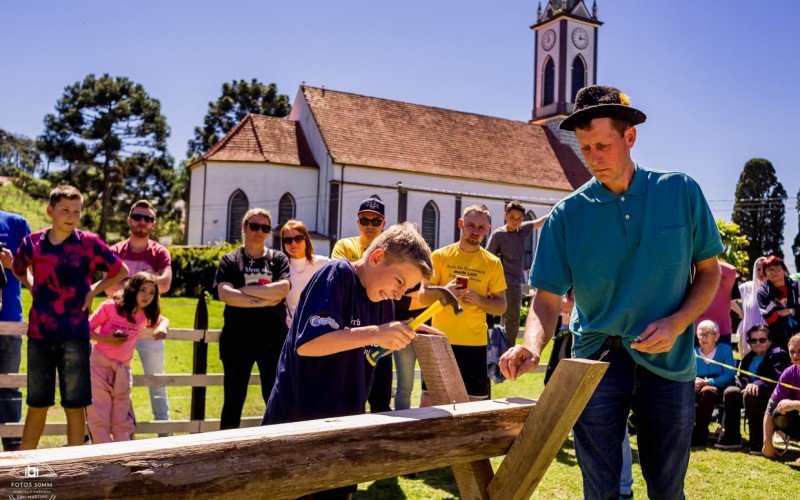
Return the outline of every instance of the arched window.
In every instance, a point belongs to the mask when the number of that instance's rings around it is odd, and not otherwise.
[[[295,218],[295,211],[296,205],[293,196],[287,192],[280,198],[278,214],[278,227],[282,226],[289,220]]]
[[[228,216],[227,241],[231,243],[240,242],[241,238],[242,224],[244,216],[249,208],[249,202],[247,197],[242,190],[238,189],[230,196],[228,203]]]
[[[572,90],[571,97],[573,103],[578,90],[586,86],[587,75],[585,62],[581,56],[577,55],[573,60],[572,69]]]
[[[544,106],[555,102],[555,65],[552,58],[548,57],[544,65],[543,76],[542,83],[543,81],[543,91],[542,106]]]
[[[524,268],[525,270],[529,270],[532,265],[535,247],[538,236],[538,230],[534,230],[530,238],[525,240]],[[524,219],[526,221],[531,221],[535,219],[535,215],[533,211],[528,211]]]
[[[423,208],[421,234],[432,250],[438,249],[439,219],[439,213],[438,208],[434,201],[430,200]]]

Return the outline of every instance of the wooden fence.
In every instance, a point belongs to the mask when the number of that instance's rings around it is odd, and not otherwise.
[[[10,495],[25,493],[28,482],[41,491],[64,498],[127,498],[153,496],[160,498],[295,498],[323,490],[451,465],[462,499],[519,499],[530,498],[607,368],[607,363],[585,360],[563,360],[537,402],[515,398],[470,403],[447,337],[421,335],[415,346],[432,400],[440,406],[208,433],[95,445],[7,453],[0,456],[0,485],[8,485],[3,493]],[[495,473],[488,458],[506,455]],[[36,481],[24,480],[36,474]]]
[[[208,330],[208,309],[204,299],[199,299],[195,312],[194,329],[171,329],[167,341],[190,341],[194,343],[193,351],[192,374],[133,375],[133,386],[138,387],[145,386],[192,387],[190,420],[150,421],[137,421],[137,433],[147,434],[180,433],[197,433],[219,430],[219,418],[206,418],[206,387],[223,386],[223,373],[207,373],[208,365],[208,344],[220,341],[220,330]],[[0,388],[15,387],[26,387],[26,374],[0,374]],[[25,335],[27,323],[11,322],[0,322],[0,335]],[[23,427],[22,423],[0,424],[0,437],[21,437]],[[46,423],[44,435],[66,435],[66,422]],[[241,427],[259,426],[263,417],[257,417],[242,417]],[[260,385],[260,374],[253,374],[250,378],[249,385]],[[545,366],[537,369],[538,373],[544,373]],[[419,369],[414,375],[419,378]]]

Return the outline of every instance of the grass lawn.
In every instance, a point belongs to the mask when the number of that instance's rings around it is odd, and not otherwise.
[[[791,464],[800,454],[799,448],[793,447],[786,456],[787,461],[775,461],[749,455],[745,452],[722,451],[711,448],[693,449],[686,481],[686,493],[689,498],[796,498],[800,489],[800,468]],[[360,485],[355,499],[437,499],[458,498],[458,492],[450,469],[440,469],[419,474],[413,478],[400,477]],[[545,476],[534,496],[540,498],[581,498],[581,477],[570,437],[565,444]],[[543,390],[543,374],[524,375],[519,381],[492,385],[492,395],[496,398],[517,396],[537,398]],[[192,328],[196,299],[169,298],[162,301],[163,312],[175,328]],[[166,373],[190,373],[192,362],[192,343],[183,341],[167,341]],[[190,388],[168,388],[172,419],[188,419],[190,408]],[[265,408],[258,386],[251,386],[242,416],[262,416]],[[133,388],[134,405],[139,418],[144,421],[152,418],[147,388]],[[222,402],[222,387],[209,387],[207,394],[207,418],[219,418]],[[642,499],[646,491],[638,461],[636,437],[632,436],[634,459],[634,492]],[[210,328],[217,329],[222,327],[222,303],[213,300],[209,306]],[[209,348],[208,373],[222,373],[217,344],[211,344]],[[55,436],[42,438],[42,447],[64,446],[65,438]],[[49,421],[64,421],[64,415],[59,407],[54,407],[49,414]],[[143,373],[137,356],[132,363],[134,373]],[[416,381],[412,401],[419,401],[419,381]],[[28,293],[23,296],[26,312],[31,301]],[[500,456],[491,461],[496,468],[502,460]],[[21,372],[25,372],[25,353]]]

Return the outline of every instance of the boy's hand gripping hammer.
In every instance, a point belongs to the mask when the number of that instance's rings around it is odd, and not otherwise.
[[[427,286],[426,290],[437,290],[441,292],[440,298],[410,322],[408,326],[411,330],[415,330],[427,321],[443,310],[448,306],[452,308],[455,314],[459,314],[462,310],[455,295],[449,290],[442,286]],[[367,351],[366,357],[368,362],[373,366],[375,366],[379,358],[383,356],[388,350],[377,346],[371,346]]]

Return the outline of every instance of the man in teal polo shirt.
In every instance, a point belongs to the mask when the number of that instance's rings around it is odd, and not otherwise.
[[[653,171],[638,166],[629,156],[637,135],[635,126],[645,121],[646,115],[630,106],[627,96],[614,87],[592,86],[578,91],[574,112],[561,125],[562,129],[574,131],[586,163],[594,178],[554,206],[541,233],[530,282],[538,290],[526,328],[524,343],[508,351],[501,359],[501,371],[512,380],[538,365],[541,353],[555,328],[562,295],[573,285],[575,301],[570,327],[574,335],[574,357],[607,361],[611,365],[574,428],[576,452],[583,476],[585,498],[617,498],[622,460],[621,449],[628,412],[636,413],[640,462],[650,498],[682,498],[694,417],[694,379],[693,322],[711,302],[721,277],[716,256],[723,251],[716,224],[697,182],[682,173]]]

